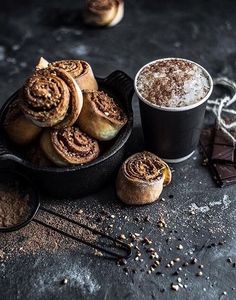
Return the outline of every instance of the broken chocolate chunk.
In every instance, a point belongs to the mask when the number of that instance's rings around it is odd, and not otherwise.
[[[214,134],[214,127],[204,129],[201,134],[200,143],[201,149],[204,157],[204,161],[206,161],[213,178],[216,183],[219,187],[221,187],[229,185],[236,183],[236,163],[232,163],[232,160],[227,162],[226,160],[214,159],[213,161],[212,156],[213,152]],[[216,157],[216,148],[215,151],[214,157]],[[216,139],[217,143],[220,140]]]
[[[222,130],[218,128],[215,129],[215,130],[213,146],[212,147],[212,153],[211,157],[212,161],[217,162],[224,162],[229,164],[231,163],[235,163],[236,157],[235,152],[236,150],[234,146],[232,141],[228,138]]]

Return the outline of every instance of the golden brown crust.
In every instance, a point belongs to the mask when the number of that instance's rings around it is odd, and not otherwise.
[[[144,151],[133,155],[126,160],[121,167],[118,174],[116,182],[116,186],[117,194],[120,200],[127,204],[138,205],[147,204],[156,201],[159,197],[162,191],[164,183],[165,177],[164,173],[166,168],[166,164],[158,157],[150,152]]]
[[[162,164],[164,165],[164,186],[166,186],[170,184],[172,179],[172,173],[170,169],[170,168],[167,163],[162,160]]]
[[[60,61],[56,61],[50,64],[54,67],[58,68],[67,72],[73,77],[79,86],[81,90],[88,89],[95,90],[99,89],[91,67],[86,61],[78,60],[62,60]]]
[[[116,103],[114,100],[102,91],[93,91],[85,90],[83,93],[84,103],[78,122],[79,125],[82,130],[91,136],[99,140],[110,140],[115,137],[121,128],[126,124],[128,120],[126,115],[120,107]]]
[[[47,69],[36,70],[24,85],[21,96],[21,108],[27,118],[31,119],[37,126],[44,127],[51,127],[56,125],[59,128],[73,125],[78,117],[82,107],[82,95],[80,90],[72,77],[64,71],[56,68],[45,68]]]
[[[124,11],[123,5],[123,1],[121,0],[88,0],[86,4],[86,6],[84,16],[85,22],[90,25],[97,26],[108,26],[112,24],[112,26],[116,25],[122,19]]]
[[[51,139],[51,134],[50,129],[45,129],[43,132],[43,133],[40,140],[40,146],[43,152],[50,161],[54,164],[58,166],[66,166],[68,165],[66,161],[60,156],[54,148]]]
[[[15,143],[19,145],[25,145],[30,143],[40,134],[41,130],[42,129],[31,122],[31,121],[27,119],[21,111],[19,105],[19,100],[15,100],[9,107],[9,108],[8,112],[4,121],[4,128],[10,140]]]
[[[80,131],[77,127],[69,127],[59,130],[48,130],[43,133],[41,140],[41,147],[42,149],[49,159],[59,166],[84,164],[89,162],[97,158],[100,152],[98,143],[93,139],[88,136],[84,133]]]
[[[82,109],[83,103],[83,96],[81,91],[79,87],[71,77],[71,81],[68,82],[68,84],[70,92],[70,98],[69,105],[65,118],[60,123],[55,126],[56,129],[68,127],[74,125],[77,120]]]

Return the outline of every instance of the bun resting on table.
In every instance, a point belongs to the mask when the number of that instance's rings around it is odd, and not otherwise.
[[[73,125],[78,118],[83,104],[83,97],[80,89],[71,75],[61,69],[48,67],[44,69],[36,70],[30,78],[26,82],[22,89],[21,96],[20,94],[21,101],[20,105],[22,110],[26,117],[32,121],[36,125],[40,127],[49,127],[56,126],[57,128],[61,128]]]
[[[165,162],[155,155],[149,152],[145,151],[143,152],[137,153],[129,157],[122,165],[118,173],[116,184],[116,188],[117,194],[120,200],[127,204],[132,205],[141,205],[151,203],[158,199],[162,191],[164,186],[170,183],[171,179],[171,172],[168,166]]]
[[[45,129],[41,137],[40,144],[41,148],[50,161],[51,161],[58,166],[78,165],[87,163],[97,158],[100,152],[99,146],[97,141],[87,135],[78,128],[74,126],[56,130],[58,129]]]
[[[100,141],[107,141],[113,139],[118,133],[122,127],[126,124],[128,120],[126,115],[120,107],[116,103],[112,98],[102,91],[96,91],[85,90],[83,93],[83,101],[84,99],[83,107],[77,122],[80,128],[89,135]]]
[[[124,15],[124,1],[122,0],[87,0],[86,3],[84,14],[84,20],[86,24],[94,26],[106,26],[111,27],[117,25],[122,19]]]

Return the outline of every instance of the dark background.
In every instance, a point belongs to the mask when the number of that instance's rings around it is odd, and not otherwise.
[[[131,208],[124,207],[116,198],[113,185],[107,186],[96,194],[74,201],[59,201],[44,198],[45,205],[52,205],[57,209],[63,206],[71,212],[81,208],[90,213],[97,214],[103,209],[115,215],[113,234],[120,232],[119,227],[125,232],[136,231],[144,225],[144,234],[151,236],[165,263],[178,255],[185,259],[195,256],[205,265],[204,274],[201,278],[196,278],[197,267],[193,266],[184,272],[181,277],[188,287],[177,292],[172,292],[169,285],[177,280],[163,265],[164,277],[140,271],[141,267],[137,267],[139,271],[133,275],[131,271],[127,274],[113,262],[91,255],[91,250],[81,246],[72,250],[63,248],[64,238],[58,240],[61,247],[54,253],[42,249],[35,254],[20,254],[0,262],[0,299],[79,299],[236,299],[236,270],[226,261],[229,256],[236,260],[235,226],[236,222],[235,186],[220,189],[215,186],[207,169],[201,166],[201,157],[198,152],[186,162],[174,166],[173,183],[162,193],[166,201],[143,207]],[[236,69],[236,1],[208,1],[204,0],[192,1],[152,1],[148,0],[126,1],[124,20],[116,28],[106,29],[93,29],[85,27],[81,18],[82,1],[53,0],[49,1],[1,1],[0,10],[0,97],[1,104],[17,89],[21,86],[32,70],[41,55],[50,61],[61,59],[85,59],[91,64],[97,76],[105,76],[118,68],[133,77],[142,65],[157,58],[166,57],[181,57],[190,59],[203,65],[213,77],[224,75],[234,80]],[[133,103],[135,118],[135,125],[128,151],[134,152],[144,148],[140,124],[138,105],[135,97]],[[160,214],[164,214],[167,224],[167,228],[163,233],[155,226]],[[149,214],[153,221],[149,223],[137,224],[133,217],[138,216],[142,218]],[[188,209],[194,202],[197,206],[196,215],[190,217]],[[221,240],[227,241],[223,246],[204,247]],[[179,238],[185,249],[180,253],[176,248]],[[60,279],[69,278],[69,284],[60,286]],[[167,245],[166,238],[172,234],[172,245]],[[0,249],[6,251],[5,246],[0,235]],[[20,240],[21,232],[15,234]],[[143,266],[149,261],[146,257]],[[132,260],[129,265],[136,265]],[[170,233],[171,229],[178,231]],[[223,295],[224,290],[228,295]]]

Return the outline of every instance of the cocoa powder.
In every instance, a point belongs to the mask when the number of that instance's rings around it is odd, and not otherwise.
[[[0,261],[12,258],[19,255],[37,254],[43,252],[54,253],[58,251],[67,250],[73,251],[81,247],[81,243],[77,242],[39,224],[38,224],[33,221],[30,224],[16,232],[5,233],[1,233],[0,248],[3,251],[0,254]],[[35,218],[57,228],[65,231],[74,236],[91,243],[96,243],[98,237],[87,230],[60,219],[40,210]],[[94,217],[92,213],[80,210],[71,210],[65,205],[59,205],[55,206],[53,204],[50,208],[74,220],[94,228],[98,227],[94,223]]]
[[[29,202],[29,195],[24,195],[22,196],[18,190],[13,187],[5,186],[0,186],[0,227],[11,227],[15,225],[19,224],[26,220],[30,209]]]

